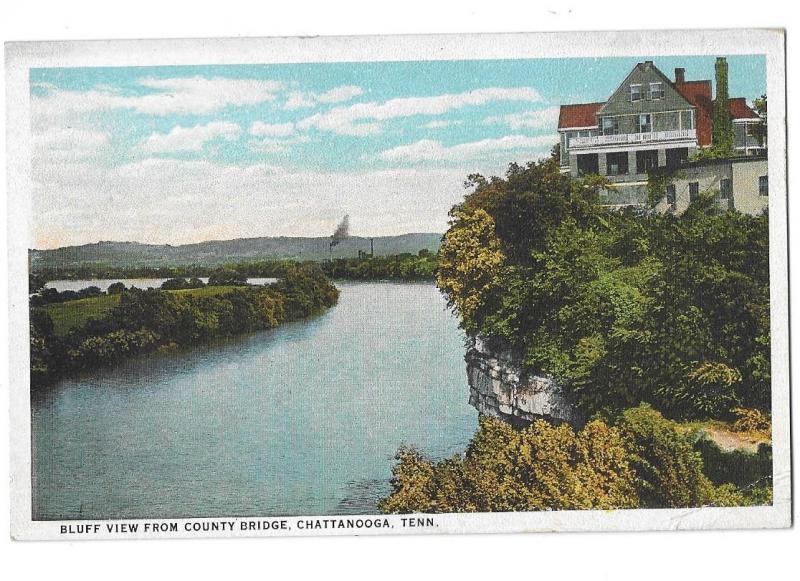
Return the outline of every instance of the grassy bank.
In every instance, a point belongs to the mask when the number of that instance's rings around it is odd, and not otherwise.
[[[49,316],[53,323],[53,333],[58,336],[64,336],[74,329],[82,327],[91,319],[100,319],[120,303],[121,294],[106,294],[93,297],[46,305],[37,308]],[[210,286],[202,288],[166,291],[177,295],[199,297],[209,297],[227,293],[236,288],[232,286]]]
[[[117,294],[105,294],[74,300],[31,307],[31,381],[35,388],[67,373],[112,364],[120,359],[169,347],[198,344],[220,337],[276,327],[284,322],[300,319],[320,312],[334,305],[338,298],[338,291],[319,269],[308,266],[288,270],[279,282],[266,286],[237,286],[225,285],[179,290],[140,289],[132,288]]]

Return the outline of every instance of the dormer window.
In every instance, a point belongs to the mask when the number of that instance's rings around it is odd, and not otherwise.
[[[659,100],[664,98],[664,88],[663,83],[659,82],[655,82],[649,84],[650,92],[650,96],[651,100]]]
[[[639,84],[631,84],[630,87],[630,98],[631,102],[641,101],[642,97],[642,86]]]

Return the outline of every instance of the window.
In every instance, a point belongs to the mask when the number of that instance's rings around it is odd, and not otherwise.
[[[651,114],[640,114],[639,117],[639,133],[648,133],[652,131]]]
[[[651,100],[659,100],[664,98],[664,90],[663,83],[659,82],[650,83],[650,96]]]
[[[671,209],[674,210],[676,206],[676,188],[674,184],[668,184],[666,187],[666,200]]]
[[[759,176],[759,196],[768,196],[768,176]]]
[[[697,200],[699,196],[699,182],[691,182],[688,184],[689,188],[689,199],[690,203],[691,203]]]
[[[607,175],[628,175],[628,152],[613,152],[606,154],[607,172],[606,170]]]
[[[630,98],[631,102],[640,101],[642,97],[641,90],[641,84],[631,84],[630,87]]]
[[[732,183],[730,178],[724,178],[720,180],[720,199],[730,199],[732,195]]]
[[[601,122],[602,124],[602,135],[615,135],[619,134],[619,122],[618,118],[608,117],[603,117]]]
[[[599,172],[599,161],[598,154],[583,154],[577,156],[577,166],[579,175],[598,174]]]
[[[643,151],[637,151],[636,154],[637,174],[643,174],[658,167],[658,150],[645,150]]]
[[[666,150],[666,166],[672,170],[679,168],[681,166],[682,162],[688,159],[688,148],[672,148]]]
[[[694,118],[693,111],[689,110],[685,110],[680,112],[680,120],[681,128],[685,130],[689,130],[694,129]]]

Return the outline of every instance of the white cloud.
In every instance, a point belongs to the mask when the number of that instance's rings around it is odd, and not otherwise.
[[[363,89],[358,86],[349,85],[336,87],[326,92],[317,95],[316,100],[322,103],[335,103],[347,101],[363,94]]]
[[[294,124],[290,122],[278,124],[270,124],[259,121],[255,121],[251,126],[249,132],[251,135],[259,137],[284,137],[292,135],[294,131]]]
[[[363,94],[363,89],[357,86],[347,85],[336,87],[326,92],[320,93],[297,91],[290,93],[286,102],[283,107],[288,110],[294,110],[313,107],[319,103],[323,103],[327,104],[345,102]]]
[[[363,136],[379,133],[382,127],[380,122],[396,118],[420,115],[438,115],[467,106],[481,105],[491,102],[502,101],[540,102],[542,98],[535,89],[528,87],[518,88],[486,88],[455,94],[448,94],[425,97],[406,97],[392,99],[382,103],[370,102],[337,107],[325,112],[310,116],[298,123],[298,127],[303,130],[313,128],[342,135]]]
[[[34,159],[49,159],[53,161],[64,161],[96,158],[106,151],[110,144],[109,136],[105,133],[95,130],[67,127],[65,128],[53,128],[33,134],[34,146],[33,153]]]
[[[556,127],[559,115],[560,107],[551,107],[544,109],[534,110],[499,116],[491,116],[484,119],[483,123],[488,125],[495,124],[504,124],[513,130],[517,130],[525,128],[532,129],[540,129],[545,128],[552,129]]]
[[[35,163],[33,167],[33,188],[35,247],[50,247],[106,240],[183,243],[212,239],[258,236],[327,236],[344,213],[349,213],[355,234],[385,235],[424,231],[443,232],[447,226],[447,211],[463,197],[462,183],[466,174],[479,168],[426,169],[422,168],[391,169],[374,171],[328,172],[311,170],[291,171],[263,163],[243,166],[160,158],[144,160],[113,168],[106,168],[90,163]]]
[[[436,140],[424,139],[408,145],[399,146],[379,153],[378,158],[384,161],[401,162],[444,161],[457,161],[473,159],[499,152],[514,150],[543,153],[558,142],[558,137],[553,135],[532,136],[516,135],[512,135],[499,138],[493,138],[459,144],[451,146],[443,146],[441,142]]]
[[[455,126],[463,124],[463,120],[434,120],[423,125],[423,128],[430,129],[437,129]]]
[[[291,145],[299,143],[306,143],[311,141],[310,137],[306,135],[299,135],[287,138],[277,138],[267,137],[259,139],[251,139],[248,143],[248,147],[254,152],[271,154],[284,152],[289,150]]]
[[[275,100],[278,92],[284,87],[279,81],[247,79],[211,78],[196,76],[160,79],[154,78],[141,78],[136,84],[152,92],[140,95],[124,95],[109,87],[96,87],[87,91],[74,91],[50,88],[46,95],[31,97],[33,125],[52,125],[73,114],[85,114],[102,110],[129,109],[142,113],[160,116],[171,114],[206,114],[218,111],[228,106],[252,105]]]
[[[206,143],[218,138],[232,140],[238,137],[241,132],[240,126],[234,123],[226,122],[211,122],[207,124],[190,127],[175,126],[167,134],[153,133],[140,145],[139,149],[151,153],[159,153],[179,151],[201,151]]]

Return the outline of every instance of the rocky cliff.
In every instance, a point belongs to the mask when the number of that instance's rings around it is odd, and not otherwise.
[[[536,419],[543,419],[555,423],[567,422],[574,426],[581,426],[585,421],[570,399],[561,389],[555,380],[551,377],[535,375],[520,365],[517,357],[509,351],[490,348],[480,336],[470,337],[467,353],[465,357],[470,391],[470,404],[483,414],[500,418],[518,427],[524,427]]]

